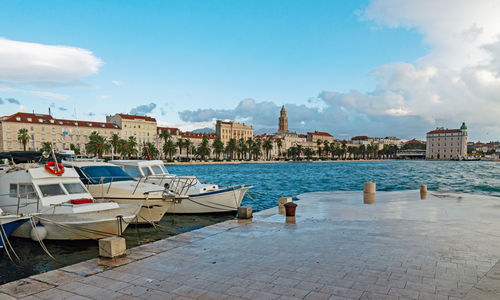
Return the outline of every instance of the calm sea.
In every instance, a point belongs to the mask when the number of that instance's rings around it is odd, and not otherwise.
[[[291,163],[281,164],[202,165],[194,166],[167,166],[169,172],[181,175],[197,175],[202,181],[225,185],[243,184],[255,186],[249,193],[251,197],[245,197],[243,204],[253,206],[255,211],[276,206],[278,196],[295,196],[301,193],[316,191],[341,190],[361,190],[364,181],[373,181],[377,183],[377,190],[395,190],[418,189],[421,184],[427,184],[429,190],[485,194],[500,197],[500,163],[490,162],[452,162],[408,161],[376,161],[370,162]],[[12,243],[23,262],[12,264],[6,255],[0,249],[0,284],[92,258],[97,256],[98,251],[96,242],[46,242],[47,247],[57,260],[52,260],[43,252],[38,244],[27,240],[12,238]],[[167,215],[156,228],[130,226],[125,233],[128,247],[170,236],[229,219],[234,218],[234,214],[218,214],[214,215]]]

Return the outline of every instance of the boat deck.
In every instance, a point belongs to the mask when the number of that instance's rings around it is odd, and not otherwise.
[[[500,299],[500,198],[463,194],[443,194],[430,191],[424,201],[417,190],[398,192],[377,192],[376,204],[362,205],[362,192],[323,192],[303,194],[299,198],[296,218],[286,217],[273,208],[254,214],[253,220],[232,220],[131,249],[126,257],[112,260],[95,259],[0,286],[0,299],[8,299],[12,296],[30,299],[129,299],[133,298],[156,299],[232,299],[236,298],[259,299]]]

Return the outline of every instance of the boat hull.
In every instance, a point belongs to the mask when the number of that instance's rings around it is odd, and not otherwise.
[[[103,200],[112,201],[121,204],[141,204],[142,206],[138,214],[137,219],[133,220],[133,224],[151,224],[160,222],[160,221],[170,208],[173,202],[172,200],[154,199],[148,199],[146,200],[142,198],[107,198]]]
[[[251,186],[244,186],[240,185],[210,192],[193,195],[191,195],[180,203],[174,203],[168,212],[169,213],[184,214],[200,214],[205,213],[228,212],[237,211],[241,203],[244,196]]]
[[[12,217],[0,217],[0,223],[2,227],[1,229],[0,227],[0,248],[4,247],[4,243],[11,234],[21,226],[28,221],[29,218],[25,217],[26,218]]]
[[[33,216],[35,222],[39,225],[44,226],[47,232],[45,240],[93,240],[121,234],[136,217],[139,209],[139,205],[120,205],[119,208],[89,212],[77,213],[48,214],[44,213]],[[28,222],[19,227],[12,235],[16,237],[26,238],[30,238],[30,233],[32,229],[32,224]]]

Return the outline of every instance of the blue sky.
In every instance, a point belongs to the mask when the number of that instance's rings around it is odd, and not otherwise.
[[[477,138],[498,139],[494,118],[485,122],[478,112],[472,116],[460,111],[449,114],[433,114],[432,104],[456,97],[434,89],[443,85],[421,86],[422,91],[433,90],[432,95],[416,93],[408,76],[427,74],[437,81],[442,76],[461,75],[467,66],[458,66],[452,61],[442,66],[431,56],[447,55],[440,52],[452,48],[436,43],[432,31],[440,26],[419,12],[420,7],[402,7],[398,10],[391,1],[371,1],[62,1],[1,2],[0,7],[0,35],[8,52],[0,50],[0,104],[1,114],[9,114],[20,110],[46,112],[50,105],[56,117],[86,119],[105,120],[105,114],[138,112],[156,117],[160,123],[179,126],[186,129],[209,126],[214,119],[226,117],[254,124],[256,128],[275,128],[281,104],[289,108],[290,126],[298,131],[315,129],[329,131],[342,138],[360,134],[383,136],[424,137],[425,132],[437,126],[457,127],[462,120],[478,124]],[[2,72],[2,58],[14,66]],[[37,55],[53,52],[50,60]],[[489,70],[495,83],[498,74]],[[486,39],[478,47],[493,43]],[[471,18],[470,24],[484,25]],[[421,112],[418,103],[429,108]],[[34,66],[39,77],[32,77]],[[20,48],[24,50],[22,56],[16,54]],[[19,104],[6,101],[15,98]],[[499,101],[492,100],[496,110]],[[444,75],[449,69],[456,73]],[[470,27],[468,23],[462,26],[464,30]],[[68,47],[76,51],[67,53]],[[395,93],[400,98],[392,100]]]

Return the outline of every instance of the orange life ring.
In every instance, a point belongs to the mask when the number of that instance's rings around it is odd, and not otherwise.
[[[55,162],[54,161],[50,161],[45,164],[45,169],[49,172],[55,175],[61,176],[64,172],[64,167],[62,164],[58,163],[57,164],[59,171],[58,171],[54,168],[55,164]]]

